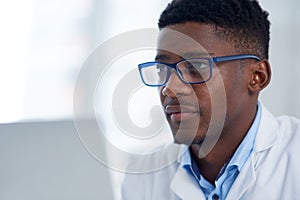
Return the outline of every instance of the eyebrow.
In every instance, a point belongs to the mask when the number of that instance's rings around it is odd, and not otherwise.
[[[183,58],[188,58],[205,57],[212,56],[216,55],[214,53],[200,52],[187,52],[180,56],[180,58],[185,59]],[[162,54],[157,54],[155,58],[155,61],[170,61],[171,59],[168,55]]]
[[[164,54],[158,54],[157,56],[156,54],[155,61],[161,60],[165,61],[169,61],[170,59],[170,57]]]
[[[188,53],[184,53],[181,57],[186,58],[204,57],[203,56],[205,57],[212,56],[216,55],[214,53],[202,52],[186,52]]]

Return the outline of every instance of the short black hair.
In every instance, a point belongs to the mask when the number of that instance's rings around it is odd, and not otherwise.
[[[179,24],[189,22],[198,22],[215,26],[217,35],[225,37],[228,41],[233,41],[238,52],[243,53],[250,53],[258,55],[259,57],[268,59],[269,44],[270,36],[270,23],[268,19],[268,12],[264,11],[256,0],[173,0],[162,13],[159,20],[158,25],[160,29],[170,25]]]

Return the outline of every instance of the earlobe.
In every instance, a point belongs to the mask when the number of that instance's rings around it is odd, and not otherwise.
[[[266,87],[269,83],[271,79],[271,70],[269,62],[265,59],[254,63],[250,66],[251,68],[251,73],[250,80],[248,86],[248,87],[250,94],[256,94],[258,93]]]

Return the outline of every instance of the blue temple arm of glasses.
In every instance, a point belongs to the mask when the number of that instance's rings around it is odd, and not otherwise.
[[[234,60],[247,59],[253,59],[260,60],[260,58],[258,56],[250,54],[242,54],[240,55],[224,56],[220,57],[216,57],[212,58],[214,62],[219,62],[230,61]]]

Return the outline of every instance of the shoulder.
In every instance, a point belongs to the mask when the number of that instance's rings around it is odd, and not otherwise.
[[[170,187],[175,175],[180,167],[179,159],[183,153],[187,148],[186,146],[178,145],[172,145],[164,151],[160,151],[150,156],[140,156],[139,159],[135,159],[127,165],[128,171],[133,172],[139,172],[137,173],[125,173],[123,180],[121,184],[121,195],[124,200],[138,199],[151,200],[149,199],[161,200],[168,199],[173,200],[177,200],[178,198]]]
[[[300,120],[294,117],[290,116],[281,116],[274,118],[276,119],[277,127],[276,125],[277,141],[278,145],[282,146],[285,145],[285,148],[286,150],[295,148],[295,150],[297,150],[300,154],[300,147],[299,143],[300,139]]]
[[[297,144],[297,140],[300,139],[300,120],[294,117],[289,116],[285,116],[275,117],[263,106],[262,107],[262,112],[261,121],[259,126],[259,130],[257,134],[258,141],[259,145],[264,146],[261,144],[265,144],[265,147],[267,147],[266,143],[270,143],[269,146],[272,146],[272,144],[280,143],[282,147],[282,145],[289,145],[293,144],[297,146],[300,150],[300,145]]]
[[[299,167],[300,167],[299,157],[300,153],[300,147],[299,143],[300,139],[300,120],[296,118],[288,116],[281,116],[276,118],[278,125],[276,132],[277,134],[277,139],[275,144],[274,145],[273,149],[274,153],[278,153],[281,152],[281,163],[284,159],[285,160],[291,164],[295,165]]]
[[[263,169],[265,176],[269,170],[271,177],[274,172],[282,173],[283,177],[287,175],[286,173],[288,173],[292,176],[295,170],[299,171],[300,165],[300,160],[298,159],[300,152],[300,147],[299,143],[300,139],[300,121],[296,118],[287,116],[275,117],[265,108],[263,106],[261,120],[257,134],[255,143],[253,151],[254,151],[254,157],[255,165],[259,170],[259,168]],[[299,181],[300,184],[300,178]]]
[[[286,136],[290,136],[292,138],[299,136],[300,136],[300,120],[294,117],[288,116],[281,116],[276,118],[278,125],[280,133],[284,134]]]
[[[125,174],[124,178],[121,185],[121,193],[122,199],[142,199],[149,200],[155,199],[159,200],[168,199],[177,199],[175,195],[170,188],[171,183],[176,172],[178,168],[179,164],[175,161],[175,162],[168,166],[158,170],[151,172],[135,174],[129,173]]]
[[[267,109],[263,107],[261,120],[255,143],[254,153],[257,157],[257,161],[256,166],[262,166],[269,168],[273,173],[280,168],[281,170],[276,171],[284,173],[289,170],[289,173],[293,173],[300,168],[300,160],[298,159],[300,152],[300,147],[299,143],[300,139],[300,120],[293,117],[287,116],[274,117]]]

